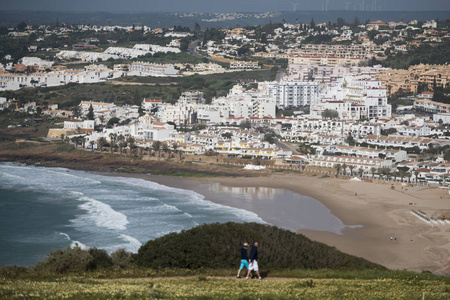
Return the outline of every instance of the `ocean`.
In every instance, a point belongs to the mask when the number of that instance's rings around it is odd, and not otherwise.
[[[230,206],[220,205],[207,200],[204,196],[193,191],[169,187],[143,179],[106,176],[94,173],[60,168],[51,168],[25,165],[14,163],[0,163],[0,266],[9,265],[31,265],[44,258],[51,250],[64,248],[77,245],[82,248],[93,247],[104,249],[111,253],[122,247],[128,251],[137,252],[140,246],[149,240],[157,238],[172,232],[179,232],[205,223],[246,222],[267,223],[262,217],[253,212],[253,203],[262,203],[258,207],[264,208],[264,203],[269,204],[276,200],[284,199],[287,203],[298,200],[299,195],[285,190],[266,189],[244,190],[211,186],[210,193],[230,198]],[[316,228],[306,220],[300,227],[307,229],[338,231],[345,226],[316,200],[309,198],[303,211],[304,216],[311,215],[317,221],[317,216],[322,214],[327,221],[328,228]],[[287,217],[294,224],[301,222],[300,215],[288,207]],[[233,201],[247,202],[246,210],[233,207]],[[316,209],[321,212],[311,213],[311,201],[316,203]],[[287,228],[295,231],[299,228]]]

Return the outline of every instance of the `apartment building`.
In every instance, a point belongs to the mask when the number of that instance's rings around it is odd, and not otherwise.
[[[275,82],[267,83],[268,87],[269,96],[275,100],[277,106],[281,108],[298,107],[307,106],[312,104],[318,101],[319,93],[319,84],[315,82],[292,82],[283,81],[279,82]]]
[[[151,76],[172,76],[177,75],[178,71],[175,69],[173,65],[148,63],[140,61],[141,62],[134,62],[130,64],[130,71],[139,73],[140,75]]]

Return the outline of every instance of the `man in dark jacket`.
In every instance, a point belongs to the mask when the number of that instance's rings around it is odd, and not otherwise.
[[[257,249],[259,245],[258,242],[255,242],[252,247],[250,253],[249,258],[250,266],[249,264],[249,269],[247,274],[246,279],[249,279],[249,277],[252,271],[255,271],[258,276],[258,277],[261,281],[262,277],[260,275],[257,261],[258,257],[258,251]]]
[[[240,275],[241,270],[244,268],[244,265],[249,271],[248,255],[247,253],[249,245],[247,244],[249,243],[244,243],[242,248],[241,249],[241,262],[240,269],[239,269],[236,277],[239,278],[241,278]]]

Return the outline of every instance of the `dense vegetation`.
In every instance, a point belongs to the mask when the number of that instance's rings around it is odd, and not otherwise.
[[[243,242],[253,242],[258,241],[260,245],[259,254],[259,260],[264,268],[276,269],[285,268],[303,268],[308,269],[333,268],[383,268],[382,266],[372,263],[366,260],[342,253],[334,248],[321,243],[311,241],[305,236],[271,226],[253,223],[249,224],[239,224],[233,223],[219,224],[215,223],[201,226],[179,233],[173,233],[146,243],[139,250],[135,258],[136,264],[140,266],[153,268],[164,267],[187,268],[225,268],[236,266],[240,248]]]
[[[435,46],[427,44],[425,44],[415,49],[405,53],[399,52],[397,54],[388,56],[387,59],[382,62],[382,65],[388,67],[396,69],[407,69],[410,65],[427,64],[444,64],[449,63],[450,57],[450,42],[447,41],[442,43]]]
[[[7,266],[0,269],[0,299],[161,299],[360,299],[420,299],[425,293],[426,299],[448,299],[450,295],[450,278],[424,272],[420,274],[406,271],[389,270],[360,258],[344,254],[331,247],[310,240],[303,236],[267,225],[226,223],[205,225],[183,232],[170,234],[142,246],[138,254],[133,255],[121,249],[109,255],[104,250],[96,249],[83,250],[77,247],[51,251],[45,259],[32,267]],[[264,280],[239,280],[234,278],[239,262],[239,249],[243,241],[251,242],[260,241],[259,259]]]

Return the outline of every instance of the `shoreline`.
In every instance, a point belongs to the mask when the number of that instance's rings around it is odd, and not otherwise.
[[[389,184],[358,182],[332,178],[321,178],[309,176],[275,175],[267,177],[217,178],[185,178],[145,174],[132,174],[110,173],[111,176],[123,176],[141,178],[172,187],[192,190],[204,196],[208,200],[218,204],[226,205],[248,210],[248,208],[228,201],[222,197],[211,197],[205,186],[217,184],[228,187],[263,187],[277,189],[285,189],[303,195],[312,197],[330,209],[331,213],[342,221],[346,227],[338,234],[332,232],[311,230],[298,230],[297,232],[304,235],[313,240],[335,247],[343,252],[364,258],[392,269],[407,269],[413,271],[448,272],[441,269],[449,263],[448,256],[450,252],[450,239],[446,231],[450,231],[450,225],[441,225],[435,228],[421,221],[409,212],[413,209],[425,211],[429,216],[437,211],[450,211],[450,198],[447,191],[435,188],[409,187],[402,193],[400,184],[395,185],[394,191]],[[270,211],[277,218],[283,218],[279,211]],[[273,225],[280,227],[281,222]]]
[[[49,147],[26,148],[19,151],[0,151],[0,161],[8,161],[50,167],[62,167],[90,172],[107,173],[113,176],[133,177],[142,178],[173,187],[193,190],[205,196],[206,190],[198,187],[203,184],[218,184],[231,187],[263,187],[284,189],[314,198],[324,205],[347,226],[363,225],[363,228],[345,228],[340,235],[321,231],[301,230],[297,231],[311,239],[335,247],[343,252],[362,257],[392,269],[406,269],[420,272],[424,270],[440,273],[450,274],[450,268],[440,271],[449,262],[450,246],[450,225],[440,225],[435,229],[412,215],[410,211],[414,209],[425,211],[428,217],[439,211],[450,211],[450,198],[447,190],[418,187],[407,187],[407,192],[401,193],[401,185],[397,182],[395,191],[390,189],[390,184],[350,181],[329,177],[309,176],[301,174],[249,171],[238,168],[225,168],[218,166],[159,161],[135,160],[125,157],[111,157],[107,154],[93,153],[54,153],[54,146]],[[211,177],[186,177],[162,175],[148,175],[148,172],[175,171],[180,169],[193,174],[207,174]],[[225,200],[208,197],[209,201],[230,206]],[[397,236],[399,240],[391,241],[391,236]],[[272,211],[275,218],[283,218]]]

